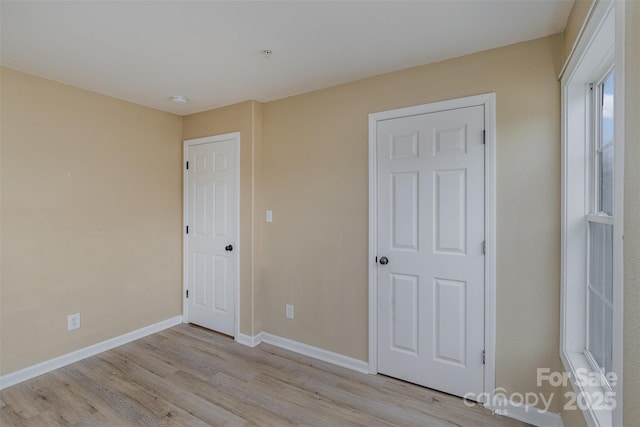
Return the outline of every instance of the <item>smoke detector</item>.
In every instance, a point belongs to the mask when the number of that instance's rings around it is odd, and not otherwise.
[[[187,97],[179,95],[176,95],[171,97],[171,101],[177,104],[185,104],[189,102],[190,101]]]

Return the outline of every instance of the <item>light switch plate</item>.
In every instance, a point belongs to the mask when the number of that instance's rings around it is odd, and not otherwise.
[[[266,222],[272,223],[272,210],[267,210],[266,213]]]

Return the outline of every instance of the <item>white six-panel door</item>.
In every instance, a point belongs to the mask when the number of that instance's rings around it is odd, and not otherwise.
[[[186,314],[189,322],[226,334],[235,336],[235,305],[237,281],[237,245],[238,239],[237,220],[238,190],[237,173],[238,139],[231,135],[226,138],[206,138],[186,142],[188,168],[185,176],[186,202],[185,206],[186,246],[185,272],[188,293]]]
[[[470,393],[482,393],[484,386],[483,351],[484,343],[484,201],[484,105],[377,121],[377,255],[377,348],[378,372],[460,396]]]

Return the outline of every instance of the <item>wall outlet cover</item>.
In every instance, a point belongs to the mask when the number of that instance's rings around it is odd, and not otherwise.
[[[74,313],[76,314],[72,314],[68,315],[68,331],[74,330],[80,328],[80,313]]]

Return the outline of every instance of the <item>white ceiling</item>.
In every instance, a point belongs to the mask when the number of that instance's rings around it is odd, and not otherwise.
[[[0,60],[2,65],[100,93],[182,115],[252,99],[267,101],[389,72],[553,34],[563,30],[574,0],[326,1],[43,1],[1,1],[0,5]],[[184,95],[192,100],[183,106],[170,102],[171,95]],[[265,48],[273,51],[270,57],[263,56]]]

